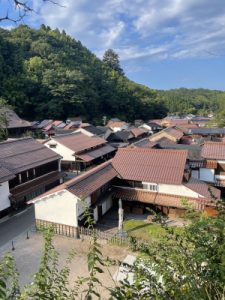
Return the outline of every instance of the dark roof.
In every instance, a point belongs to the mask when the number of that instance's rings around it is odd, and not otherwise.
[[[9,129],[16,128],[21,128],[32,127],[32,125],[31,123],[20,118],[13,110],[6,108],[1,108],[0,111],[0,117],[2,117],[6,118],[7,122],[7,126],[5,126]],[[4,125],[5,124],[1,125],[4,126]]]
[[[96,128],[100,130],[102,134],[105,133],[110,130],[108,127],[104,126],[97,126]]]
[[[7,181],[14,178],[15,176],[15,175],[11,173],[8,169],[5,168],[0,166],[0,183]]]
[[[197,128],[193,128],[188,130],[188,134],[193,134],[208,135],[221,134],[225,134],[225,128],[204,128],[201,127]]]
[[[103,134],[104,132],[100,129],[92,125],[88,125],[90,126],[86,126],[82,128],[89,132],[93,134],[98,136]]]
[[[117,150],[113,147],[107,144],[108,145],[103,145],[102,147],[86,152],[83,154],[77,155],[78,158],[86,162],[89,162],[94,160],[105,155],[113,152]]]
[[[37,126],[38,129],[42,129],[45,128],[45,127],[53,122],[53,120],[44,120],[40,122]]]
[[[134,137],[132,136],[130,131],[124,130],[120,131],[118,131],[114,133],[111,133],[107,139],[108,141],[112,142],[116,141],[114,142],[122,141],[120,142],[125,142],[130,139]]]
[[[136,142],[135,141],[132,145],[131,143],[131,146],[143,148],[153,148],[157,143],[158,142],[150,141],[149,138],[145,138],[140,140]]]
[[[28,137],[29,138],[25,138],[19,139],[6,141],[0,143],[0,166],[5,168],[14,174],[30,169],[61,158],[60,156],[50,149],[41,144],[32,138]]]
[[[118,150],[115,156],[112,161],[113,166],[116,170],[120,176],[122,178],[127,180],[144,181],[152,183],[181,184],[182,182],[186,163],[187,155],[187,151],[183,150],[173,150],[155,149],[133,148],[123,148]]]
[[[53,139],[70,149],[76,153],[84,151],[93,148],[91,147],[95,147],[106,144],[107,143],[106,140],[103,139],[99,137],[93,136],[88,136],[80,132],[76,132],[76,133],[62,135],[54,136]]]
[[[160,148],[165,149],[170,149],[183,150],[187,150],[188,152],[188,158],[191,159],[201,159],[201,151],[202,147],[200,145],[194,144],[188,145],[190,144],[174,144],[168,143],[170,144],[164,143],[160,143]]]

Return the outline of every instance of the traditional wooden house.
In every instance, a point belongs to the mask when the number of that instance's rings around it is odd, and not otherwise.
[[[29,202],[35,204],[35,217],[37,226],[40,225],[48,225],[63,226],[65,231],[75,232],[75,235],[78,235],[77,230],[79,226],[84,224],[85,218],[84,210],[89,209],[93,214],[94,220],[97,221],[112,207],[112,195],[111,191],[112,181],[118,174],[112,166],[111,161],[108,161],[69,181],[53,189]]]
[[[7,131],[6,136],[13,138],[22,136],[25,132],[33,130],[32,129],[32,124],[29,122],[20,118],[14,111],[8,108],[1,108],[0,111],[1,124],[0,129],[5,130]]]
[[[160,143],[162,142],[169,143],[176,143],[180,141],[184,134],[182,131],[182,130],[177,129],[173,127],[169,127],[151,136],[150,139],[152,141]]]
[[[10,194],[9,189],[9,180],[13,179],[16,176],[7,169],[5,168],[0,166],[0,218],[4,216],[9,212],[11,204],[9,198]]]
[[[95,220],[97,221],[114,205],[118,208],[118,199],[122,200],[125,212],[139,213],[143,213],[147,207],[160,211],[171,216],[178,216],[186,210],[185,200],[192,204],[196,210],[206,211],[210,214],[216,213],[215,206],[216,202],[212,195],[216,198],[220,198],[220,191],[212,186],[210,193],[207,184],[197,179],[191,178],[186,167],[187,155],[187,151],[132,148],[119,149],[114,158],[57,187],[29,202],[35,204],[35,216],[37,225],[46,225],[63,226],[65,231],[77,231],[78,226],[84,224],[85,216],[84,212],[86,207],[92,212]]]
[[[60,182],[60,161],[61,157],[53,151],[47,148],[32,138],[24,138],[20,139],[12,140],[0,143],[0,166],[3,173],[9,176],[8,181],[8,185],[10,193],[8,200],[15,207],[26,204],[27,201],[59,184]],[[4,196],[5,200],[8,192],[5,182]]]
[[[144,210],[146,206],[156,207],[168,215],[174,214],[178,215],[183,212],[185,207],[182,200],[185,199],[192,203],[195,208],[201,210],[207,210],[214,214],[215,203],[212,202],[212,196],[208,189],[208,185],[201,181],[190,177],[191,175],[187,165],[187,151],[183,150],[170,150],[132,148],[119,149],[116,155],[112,161],[112,165],[119,175],[117,177],[117,181],[113,181],[113,194],[115,198],[124,200],[124,204],[126,207],[126,211],[131,211],[135,212]],[[220,191],[211,187],[216,199],[220,197]]]
[[[129,128],[129,124],[116,118],[114,119],[109,120],[106,126],[112,130],[114,132],[120,131],[123,130],[127,130]]]
[[[203,146],[201,155],[205,160],[201,167],[200,166],[198,174],[195,176],[201,180],[212,183],[216,186],[221,187],[225,187],[225,143],[223,142],[206,142]]]
[[[55,136],[50,139],[46,141],[45,146],[50,148],[61,156],[62,156],[62,168],[66,170],[70,169],[78,172],[87,170],[87,169],[105,161],[111,158],[115,154],[116,149],[109,145],[106,140],[96,136],[88,136],[80,132],[75,133],[67,134]]]

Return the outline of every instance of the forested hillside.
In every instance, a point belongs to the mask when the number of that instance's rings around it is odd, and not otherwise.
[[[0,96],[9,102],[22,117],[32,121],[45,118],[64,119],[73,116],[81,115],[87,120],[96,123],[100,123],[104,115],[111,117],[115,116],[126,120],[158,118],[166,115],[167,109],[159,100],[156,91],[135,83],[127,79],[122,72],[118,72],[109,67],[80,43],[67,35],[64,31],[60,33],[58,29],[52,30],[44,25],[38,30],[31,29],[27,26],[22,25],[11,31],[0,29]]]
[[[203,115],[207,115],[210,112],[218,112],[225,109],[225,92],[215,90],[201,89],[191,89],[181,88],[179,89],[175,89],[164,91],[158,91],[160,97],[170,113],[176,113],[174,112],[182,113],[186,112],[187,113],[191,113]]]

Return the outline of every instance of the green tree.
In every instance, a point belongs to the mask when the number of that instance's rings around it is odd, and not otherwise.
[[[119,56],[116,52],[111,49],[109,49],[105,51],[103,58],[103,62],[110,68],[116,71],[121,75],[124,75],[124,73],[120,65]]]

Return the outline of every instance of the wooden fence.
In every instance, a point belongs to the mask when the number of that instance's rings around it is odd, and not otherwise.
[[[94,229],[82,227],[77,228],[77,227],[70,226],[51,222],[40,220],[36,220],[36,226],[37,230],[42,230],[49,227],[53,228],[53,232],[58,235],[61,235],[74,238],[81,238],[86,237],[91,239],[95,235],[99,241],[106,241],[107,243],[112,244],[124,246],[131,246],[135,247],[136,246],[138,247],[142,245],[148,246],[149,242],[145,240],[137,239],[133,239],[130,237],[123,236],[119,236],[113,233],[109,232],[102,231],[98,229]]]

